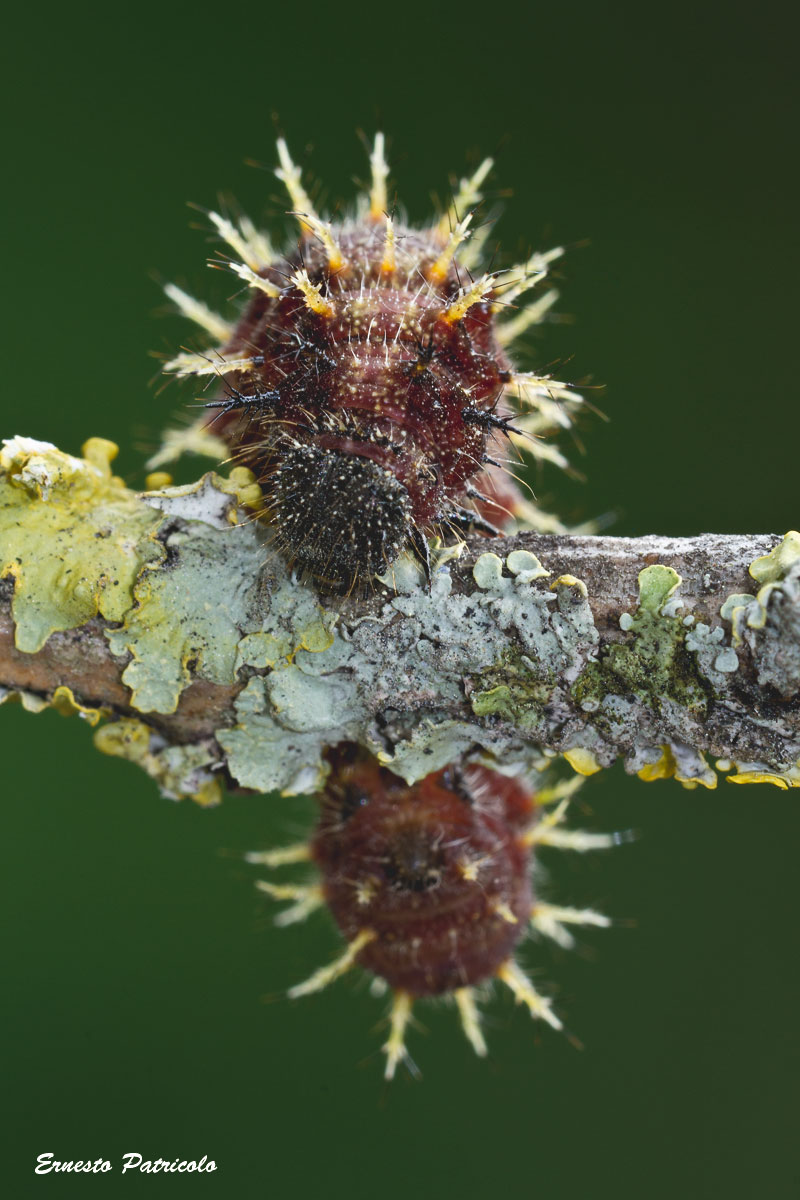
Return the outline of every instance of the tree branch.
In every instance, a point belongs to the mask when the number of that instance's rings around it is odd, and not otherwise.
[[[100,748],[138,761],[169,795],[215,801],[220,783],[260,790],[314,791],[325,775],[324,748],[341,741],[358,742],[411,781],[466,753],[489,753],[504,762],[539,762],[543,755],[564,754],[575,769],[587,774],[622,757],[628,770],[649,779],[674,775],[688,786],[717,784],[708,754],[738,782],[766,779],[787,787],[800,781],[800,535],[615,538],[526,533],[436,550],[430,587],[412,558],[401,558],[368,596],[333,599],[296,580],[268,545],[268,529],[247,518],[243,505],[254,502],[252,479],[239,469],[226,480],[211,474],[192,486],[136,495],[110,474],[111,445],[94,439],[77,460],[43,444],[14,438],[0,459],[0,686],[34,710],[48,703],[107,720],[95,733]]]

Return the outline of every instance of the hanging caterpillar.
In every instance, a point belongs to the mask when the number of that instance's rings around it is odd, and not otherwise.
[[[419,230],[398,219],[389,200],[383,136],[377,135],[370,155],[371,185],[352,217],[332,222],[318,215],[283,140],[278,141],[279,167],[299,229],[299,241],[282,253],[249,221],[210,212],[210,223],[235,256],[213,261],[246,285],[240,314],[230,321],[171,284],[165,290],[181,311],[215,338],[214,348],[179,354],[166,365],[167,373],[223,381],[203,421],[256,476],[264,497],[263,513],[270,535],[289,564],[327,593],[351,592],[386,574],[404,551],[416,557],[430,577],[429,537],[451,541],[469,529],[492,537],[517,522],[548,531],[561,526],[527,501],[505,471],[503,442],[565,466],[560,453],[537,436],[570,424],[581,397],[548,375],[516,371],[508,352],[512,341],[543,318],[558,296],[554,288],[537,294],[562,248],[534,254],[507,270],[481,271],[480,262],[489,226],[475,221],[491,159],[461,183],[445,215]],[[353,745],[331,748],[317,829],[309,842],[250,855],[249,861],[273,868],[306,861],[316,865],[318,883],[258,883],[271,898],[293,902],[277,921],[288,925],[326,904],[348,943],[344,955],[289,991],[295,997],[318,990],[357,965],[393,990],[390,1030],[385,1046],[387,1079],[406,1058],[405,1033],[415,998],[447,995],[455,1000],[464,1031],[477,1054],[486,1054],[476,999],[483,984],[498,979],[538,1018],[561,1030],[561,1019],[518,966],[515,950],[529,929],[570,946],[570,925],[609,925],[600,912],[545,903],[532,882],[532,853],[539,844],[584,851],[613,844],[614,835],[585,833],[562,827],[574,782],[553,785],[547,776],[532,778],[471,755],[411,786]],[[528,292],[535,296],[525,308],[517,304]]]
[[[464,1033],[479,1057],[487,1053],[477,1001],[486,985],[496,980],[506,986],[533,1017],[560,1031],[564,1028],[548,997],[539,992],[517,962],[516,948],[531,933],[571,949],[574,926],[608,927],[611,919],[593,909],[550,904],[537,895],[532,856],[542,846],[582,852],[614,846],[621,836],[565,828],[563,823],[579,777],[555,785],[520,774],[507,774],[478,760],[454,764],[410,786],[356,747],[342,745],[329,753],[330,773],[322,796],[318,825],[310,841],[247,856],[249,862],[273,868],[310,861],[319,871],[319,883],[297,884],[260,880],[257,886],[274,900],[294,902],[276,920],[288,926],[326,904],[348,944],[342,956],[289,991],[294,998],[317,992],[357,964],[392,989],[389,1036],[384,1045],[387,1080],[402,1060],[414,1067],[406,1049],[405,1036],[415,999],[446,996],[455,1002]]]

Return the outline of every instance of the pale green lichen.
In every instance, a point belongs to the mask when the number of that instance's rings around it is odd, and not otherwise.
[[[700,668],[714,687],[721,689],[726,685],[723,676],[735,672],[739,665],[737,653],[731,646],[724,645],[725,631],[722,626],[711,627],[703,622],[698,622],[687,630],[685,637],[686,648],[694,652]]]
[[[168,558],[154,570],[142,570],[134,588],[134,606],[126,613],[120,629],[106,632],[111,650],[116,655],[130,654],[131,661],[122,674],[123,682],[131,689],[133,706],[142,712],[173,713],[176,709],[182,692],[194,676],[219,684],[229,684],[233,681],[240,640],[244,632],[260,622],[261,601],[257,569],[258,545],[251,525],[243,525],[220,532],[201,522],[180,522],[162,538]]]
[[[195,677],[232,686],[239,669],[268,658],[272,666],[302,649],[310,652],[330,647],[333,617],[323,613],[311,591],[294,586],[281,568],[279,581],[263,578],[264,546],[255,526],[236,517],[241,504],[257,504],[260,494],[249,471],[236,467],[227,480],[213,472],[192,485],[140,495],[127,490],[108,468],[117,448],[99,438],[86,443],[84,460],[65,454],[45,443],[16,438],[5,444],[0,477],[0,533],[3,549],[3,573],[15,577],[12,604],[18,649],[36,653],[53,632],[79,627],[97,613],[119,627],[105,630],[113,654],[131,657],[121,677],[131,691],[131,705],[142,712],[174,713],[184,689]],[[115,722],[98,731],[99,746],[143,765],[167,795],[190,794],[208,803],[220,789],[209,770],[219,752],[212,746],[171,746],[141,722]],[[51,705],[62,711],[79,711],[94,723],[100,714],[77,704],[67,688],[58,688],[49,701],[24,690],[16,695],[31,712]]]
[[[535,566],[516,558],[516,577],[511,585],[497,570],[496,555],[485,554],[479,559],[473,574],[476,579],[508,596],[517,597],[517,609],[513,623],[527,653],[520,653],[518,648],[507,650],[499,661],[481,673],[481,688],[470,695],[471,708],[478,717],[494,716],[512,723],[533,740],[538,734],[544,736],[546,723],[545,710],[558,680],[568,681],[578,662],[582,664],[598,639],[584,584],[571,576],[561,576],[544,592],[534,592],[527,596],[524,608],[518,600],[534,580],[550,575],[532,554]],[[497,606],[504,621],[508,600]]]
[[[734,646],[742,643],[741,631],[742,619],[739,614],[755,601],[756,597],[748,593],[735,593],[728,596],[720,609],[721,620],[732,623],[732,638]]]
[[[784,579],[800,560],[800,532],[794,531],[789,531],[778,545],[768,554],[758,558],[751,563],[749,570],[750,575],[760,584],[774,584]]]
[[[277,720],[262,677],[253,677],[237,698],[235,707],[239,723],[234,727],[217,731],[217,740],[226,753],[228,769],[235,780],[242,786],[264,792],[280,791],[284,794],[297,794],[318,791],[327,773],[321,753],[324,746],[334,739],[336,726],[326,726],[324,736],[314,730],[308,732],[290,731]]]
[[[679,605],[676,593],[681,581],[677,571],[658,563],[643,569],[639,575],[639,603],[635,614],[621,614],[620,627],[628,636],[625,641],[607,644],[599,658],[591,663],[573,685],[572,695],[584,711],[598,714],[595,724],[603,719],[599,714],[608,695],[634,696],[658,713],[667,701],[675,703],[695,716],[702,716],[706,710],[710,690],[698,665],[686,646],[686,626],[674,613]]]
[[[391,753],[378,749],[377,756],[382,763],[412,784],[430,773],[441,769],[481,746],[489,752],[494,760],[517,761],[529,766],[532,762],[530,751],[526,754],[515,737],[496,731],[491,731],[469,722],[443,718],[423,718],[414,728],[409,737],[398,742]]]
[[[248,786],[294,791],[316,789],[325,773],[324,748],[347,739],[365,745],[396,772],[411,782],[448,762],[473,745],[498,754],[522,754],[526,731],[506,731],[489,701],[481,708],[481,688],[472,688],[476,722],[453,721],[447,707],[462,701],[465,675],[486,682],[515,654],[520,673],[512,703],[526,705],[534,722],[536,680],[555,679],[558,673],[579,668],[598,639],[586,598],[576,582],[558,581],[555,593],[533,586],[547,574],[533,554],[515,556],[511,573],[505,575],[503,560],[492,554],[481,555],[472,571],[481,591],[468,595],[455,592],[447,562],[437,561],[430,589],[417,565],[400,557],[391,574],[397,590],[380,613],[347,629],[324,625],[329,644],[315,651],[309,647],[276,657],[287,645],[278,639],[265,646],[249,637],[246,644],[251,663],[269,663],[273,668],[263,680],[252,680],[236,702],[238,726],[218,733],[235,777]],[[389,749],[383,726],[374,719],[382,709],[382,725],[392,718],[392,701],[411,692],[424,704],[405,734],[402,713]],[[399,612],[406,618],[396,629],[390,656],[384,648],[385,629]],[[273,583],[273,598],[280,586],[279,575]]]
[[[703,722],[717,689],[725,690],[728,676],[738,668],[737,652],[725,644],[724,630],[695,622],[694,615],[679,616],[683,603],[679,593],[680,577],[674,569],[657,563],[639,573],[639,604],[634,614],[624,612],[618,621],[626,641],[608,644],[598,660],[589,664],[571,692],[598,732],[612,744],[630,736],[632,726],[636,731],[633,747],[626,756],[626,768],[648,781],[674,777],[686,787],[715,787],[718,779],[702,754],[677,735],[684,721]],[[649,722],[643,722],[638,700],[657,718],[652,731],[662,730],[659,742],[650,741]],[[674,727],[675,735],[665,742],[663,732]]]
[[[145,496],[146,504],[157,506],[168,518],[159,534],[167,556],[154,570],[143,569],[133,591],[135,604],[125,616],[120,629],[106,632],[113,653],[132,657],[121,678],[132,691],[132,704],[141,712],[173,713],[183,690],[196,677],[220,684],[232,684],[241,666],[272,667],[301,648],[322,650],[331,644],[330,624],[311,593],[292,587],[288,578],[266,576],[262,570],[265,550],[254,522],[235,523],[238,504],[259,500],[250,473],[238,468],[227,481],[212,473],[193,486]]]
[[[761,586],[756,596],[741,594],[729,596],[721,608],[721,616],[732,623],[734,645],[741,645],[744,641],[754,652],[757,663],[757,677],[760,684],[773,686],[787,700],[800,690],[800,533],[791,530],[769,554],[756,559],[750,566],[750,574]]]
[[[507,569],[517,578],[520,583],[529,583],[537,579],[550,576],[551,572],[545,569],[536,555],[524,550],[517,550],[510,553],[506,560]]]
[[[745,627],[759,630],[765,626],[770,597],[789,578],[797,574],[800,563],[800,533],[790,530],[771,552],[754,560],[749,567],[749,574],[762,586],[756,596],[749,594],[733,594],[726,599],[720,611],[722,618],[732,622],[734,641],[741,642]]]

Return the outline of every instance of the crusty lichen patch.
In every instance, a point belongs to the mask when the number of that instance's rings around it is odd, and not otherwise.
[[[732,623],[734,644],[747,643],[757,660],[757,675],[760,685],[771,685],[786,700],[800,692],[800,533],[790,530],[772,552],[755,560],[750,567],[750,574],[761,586],[757,595],[741,594],[729,596],[721,610],[722,617]]]
[[[549,575],[533,555],[517,551],[509,555],[506,563],[513,578],[503,577],[501,560],[495,554],[484,554],[478,560],[472,574],[481,588],[500,595],[484,597],[482,601],[495,611],[504,630],[514,629],[523,650],[506,650],[497,662],[481,673],[481,688],[473,692],[470,698],[473,711],[479,717],[496,716],[514,724],[533,740],[546,729],[546,706],[551,702],[557,681],[565,682],[582,667],[598,639],[584,583],[571,576],[561,576],[546,589],[532,589],[533,582]]]
[[[169,799],[179,799],[188,796],[205,807],[219,803],[222,793],[220,782],[213,772],[218,756],[212,738],[186,746],[170,744],[152,728],[135,718],[124,718],[103,726],[94,733],[95,746],[103,753],[127,759],[143,769],[156,781],[162,794]]]
[[[218,683],[232,683],[239,643],[244,633],[258,623],[261,604],[259,589],[258,548],[252,525],[242,525],[221,531],[203,523],[178,518],[161,531],[166,558],[153,569],[141,570],[133,590],[133,605],[124,616],[121,628],[106,633],[113,653],[121,656],[129,653],[131,660],[121,676],[131,690],[132,705],[141,712],[173,713],[182,693],[194,676]]]
[[[410,783],[465,754],[487,754],[504,763],[540,763],[542,754],[562,754],[578,773],[591,774],[624,753],[626,769],[648,779],[675,777],[687,786],[715,786],[716,775],[696,746],[720,746],[706,731],[736,710],[730,687],[740,671],[740,656],[755,646],[760,681],[784,695],[796,684],[800,535],[794,534],[752,567],[759,595],[730,597],[718,623],[696,620],[681,600],[678,572],[666,565],[649,566],[639,575],[639,603],[601,643],[587,585],[574,575],[554,573],[530,551],[479,554],[468,580],[457,561],[463,547],[431,545],[431,583],[413,556],[402,556],[379,581],[369,616],[318,596],[268,550],[266,530],[250,518],[261,497],[251,474],[238,468],[227,479],[212,473],[186,488],[164,486],[145,494],[132,493],[110,473],[114,447],[98,438],[88,442],[81,460],[47,445],[19,438],[7,443],[0,459],[0,529],[3,574],[14,579],[12,606],[17,647],[33,654],[54,631],[73,629],[99,614],[136,716],[110,722],[96,732],[100,748],[138,762],[170,796],[192,795],[206,804],[218,798],[220,771],[241,787],[290,793],[317,791],[326,774],[325,749],[339,741],[357,741]],[[734,718],[747,723],[748,761],[717,762],[737,782],[765,780],[787,787],[800,782],[795,762],[800,752],[781,728],[741,713]],[[171,744],[165,732],[188,686],[197,679],[229,690],[227,724],[190,745]],[[61,687],[49,695],[19,695],[34,710],[49,703],[95,722],[102,714]]]
[[[698,786],[702,786],[712,790],[717,787],[718,778],[714,771],[710,768],[704,756],[691,748],[674,743],[660,746],[660,755],[655,761],[647,763],[636,772],[640,779],[647,782],[674,778],[686,788],[690,790]]]
[[[635,696],[649,708],[659,712],[667,701],[686,709],[694,717],[702,718],[706,713],[710,690],[686,644],[687,629],[674,610],[674,596],[682,580],[674,569],[660,564],[643,569],[639,576],[639,605],[634,614],[622,613],[620,627],[626,636],[624,641],[607,644],[599,658],[590,664],[573,686],[573,697],[585,711],[598,712],[608,695]]]
[[[276,643],[269,642],[271,671],[262,679],[252,679],[237,701],[238,727],[217,733],[234,776],[247,786],[291,792],[317,789],[325,775],[324,748],[339,741],[358,741],[409,782],[440,768],[473,747],[520,759],[535,753],[536,689],[540,680],[552,680],[571,668],[577,670],[598,638],[585,595],[576,581],[558,580],[554,592],[539,583],[549,574],[528,552],[512,554],[510,565],[489,552],[479,557],[472,572],[480,590],[469,595],[455,592],[446,556],[441,557],[430,587],[412,559],[401,559],[390,574],[395,590],[376,617],[351,626],[324,624],[328,646],[304,647],[275,661]],[[491,695],[494,682],[514,654],[520,674],[507,686],[508,711]],[[449,710],[463,700],[466,675],[473,683],[474,722],[453,719]],[[399,613],[405,618],[387,655],[384,635]],[[253,654],[253,637],[245,639],[250,663],[261,665],[266,660]],[[410,696],[416,704],[412,721],[406,711]],[[280,567],[276,563],[273,589],[280,588]],[[524,706],[528,720],[517,721]]]

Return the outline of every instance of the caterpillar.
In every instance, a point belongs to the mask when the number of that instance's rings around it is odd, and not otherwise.
[[[200,352],[183,352],[166,363],[166,372],[181,377],[215,376],[224,380],[224,391],[208,405],[215,411],[207,422],[261,484],[271,534],[290,564],[328,591],[353,590],[389,568],[403,550],[411,549],[429,570],[428,538],[434,534],[446,541],[471,530],[491,535],[509,528],[515,518],[533,527],[553,529],[555,524],[526,500],[504,469],[504,441],[564,467],[563,455],[539,435],[569,424],[581,399],[572,388],[548,375],[514,370],[508,351],[511,342],[546,316],[558,296],[555,288],[539,293],[563,247],[534,253],[510,269],[485,271],[479,267],[491,224],[476,219],[491,158],[461,182],[446,213],[418,230],[399,218],[388,193],[384,138],[377,134],[370,157],[371,185],[351,216],[334,222],[319,216],[283,139],[278,141],[278,176],[285,186],[300,230],[296,244],[281,252],[247,219],[209,212],[209,221],[235,257],[222,255],[211,262],[243,283],[246,295],[239,314],[229,320],[171,283],[165,291],[181,312],[213,336],[217,344]],[[533,303],[519,308],[521,298],[533,293]]]
[[[165,290],[180,311],[213,337],[213,347],[178,353],[164,369],[181,378],[209,379],[219,390],[205,405],[209,412],[185,440],[212,429],[238,461],[251,468],[262,490],[265,525],[289,565],[328,593],[350,592],[387,573],[403,551],[416,556],[430,577],[429,537],[448,542],[469,530],[492,537],[519,523],[547,532],[564,527],[525,499],[504,461],[506,443],[563,467],[567,462],[541,435],[570,425],[582,398],[568,385],[544,374],[515,370],[508,349],[514,340],[544,319],[558,296],[555,288],[541,290],[563,248],[534,253],[508,270],[481,268],[490,223],[476,220],[491,159],[460,183],[446,212],[421,229],[408,225],[389,198],[384,138],[377,134],[370,155],[371,183],[352,216],[333,221],[319,216],[282,138],[276,174],[286,187],[300,236],[282,252],[250,220],[210,211],[208,219],[229,250],[211,262],[244,284],[245,299],[231,320],[171,284]],[[531,777],[473,755],[410,785],[355,745],[332,747],[317,827],[309,841],[248,855],[248,861],[272,869],[312,863],[318,882],[257,881],[271,899],[292,902],[277,921],[287,926],[326,906],[347,943],[341,956],[288,991],[291,997],[307,996],[358,965],[392,994],[385,1073],[391,1079],[401,1061],[414,1068],[405,1043],[415,999],[451,997],[473,1050],[486,1054],[477,1001],[488,982],[499,981],[535,1016],[560,1031],[562,1020],[517,963],[516,950],[528,930],[570,947],[572,925],[607,926],[610,919],[596,911],[546,903],[538,894],[532,854],[541,845],[585,851],[615,844],[616,836],[565,829],[563,823],[575,781],[554,785],[546,773]]]
[[[565,828],[564,823],[570,800],[581,780],[577,777],[553,785],[544,773],[535,778],[477,761],[452,764],[411,786],[355,746],[342,745],[329,752],[330,771],[322,797],[317,828],[309,841],[247,855],[247,861],[273,869],[296,863],[313,863],[320,882],[290,884],[261,879],[256,886],[275,901],[292,901],[275,922],[286,927],[326,905],[348,944],[341,956],[288,991],[294,999],[317,992],[357,965],[372,974],[381,992],[387,985],[392,994],[388,1037],[384,1045],[386,1079],[392,1079],[401,1061],[415,1069],[406,1047],[406,1034],[415,1000],[446,997],[455,1003],[464,1033],[479,1057],[487,1054],[478,1001],[487,984],[499,980],[534,1017],[560,1032],[564,1027],[549,998],[538,990],[517,961],[516,950],[527,934],[550,938],[566,949],[574,945],[572,926],[609,927],[611,919],[594,909],[551,904],[539,897],[531,859],[540,846],[583,852],[614,846],[622,836]]]

